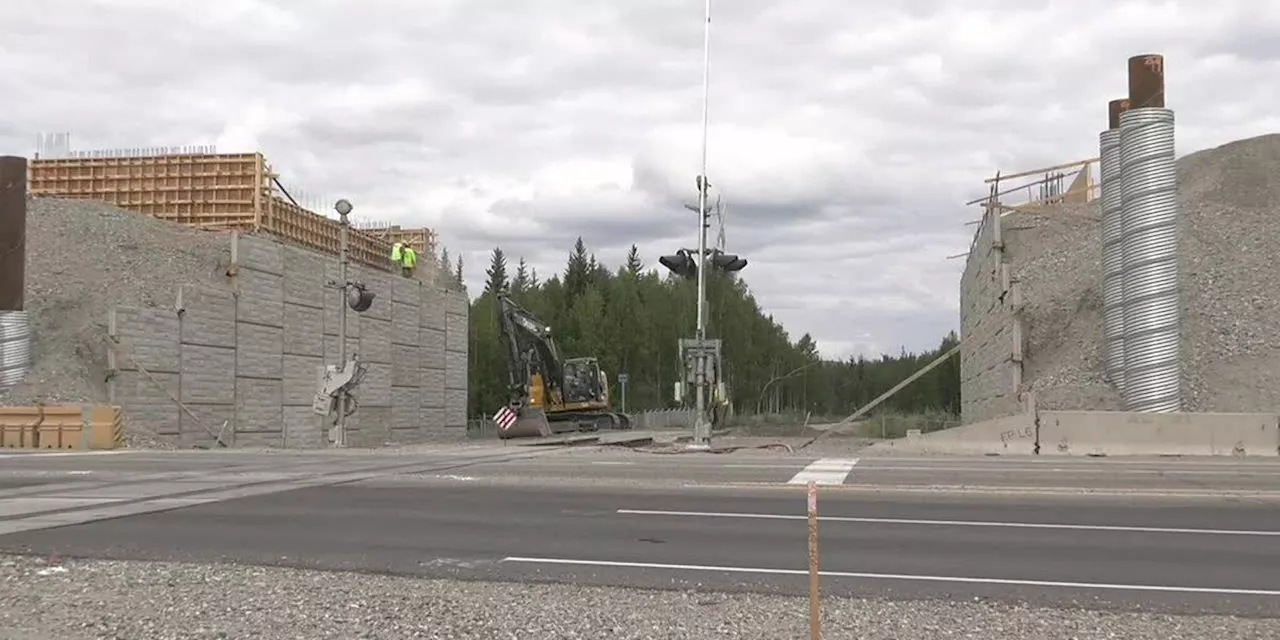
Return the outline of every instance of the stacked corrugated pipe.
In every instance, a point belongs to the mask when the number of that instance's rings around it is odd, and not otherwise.
[[[31,363],[30,334],[30,325],[26,311],[10,311],[0,311],[0,390],[8,389],[23,380],[29,372]]]
[[[28,313],[24,309],[25,276],[26,204],[26,182],[27,162],[25,158],[0,155],[0,391],[6,390],[24,379],[29,372],[32,362],[30,325]]]
[[[1129,108],[1119,115],[1123,305],[1123,382],[1122,393],[1128,412],[1176,412],[1182,410],[1181,373],[1181,313],[1179,271],[1178,203],[1174,113],[1164,105],[1163,58],[1157,55],[1141,55],[1129,59]]]
[[[1100,164],[1102,215],[1103,318],[1104,376],[1123,394],[1124,390],[1124,340],[1123,237],[1119,115],[1128,105],[1128,100],[1113,100],[1109,106],[1109,128],[1100,134]]]

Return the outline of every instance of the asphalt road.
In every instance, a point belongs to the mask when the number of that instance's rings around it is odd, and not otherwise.
[[[822,478],[819,531],[824,593],[915,598],[983,598],[1072,605],[1280,615],[1280,510],[1271,501],[1242,497],[1280,488],[1276,464],[1229,461],[1100,461],[953,459],[869,459],[793,456],[650,456],[587,451],[477,449],[410,456],[184,454],[192,471],[176,472],[172,456],[153,454],[23,460],[24,470],[0,460],[9,481],[41,479],[45,483],[0,491],[0,526],[38,522],[27,530],[0,537],[0,551],[91,557],[225,561],[515,581],[549,580],[651,587],[805,593],[807,558],[804,489],[789,482],[799,477]],[[1112,490],[1108,497],[1038,491],[1070,484]],[[60,500],[86,499],[85,491],[97,501],[43,512]],[[973,492],[945,486],[947,482],[990,490]],[[154,478],[165,473],[188,473],[180,480]],[[874,484],[884,491],[856,490]]]

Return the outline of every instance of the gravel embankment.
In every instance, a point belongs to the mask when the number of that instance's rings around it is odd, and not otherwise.
[[[1280,177],[1280,134],[1242,140],[1188,155],[1179,160],[1180,199],[1182,208],[1181,253],[1184,318],[1183,341],[1185,403],[1188,410],[1232,412],[1274,411],[1280,404],[1280,301],[1274,293],[1280,270],[1269,249],[1280,243]],[[1011,214],[1004,218],[1006,244],[1015,277],[1022,282],[1027,307],[1024,376],[1042,408],[1119,410],[1123,404],[1113,387],[1102,380],[1101,247],[1100,210],[1097,203],[1054,207],[1035,214]]]
[[[106,335],[109,310],[115,305],[148,307],[173,306],[179,285],[211,286],[223,281],[231,257],[228,233],[203,231],[144,216],[95,201],[35,197],[28,202],[26,309],[32,313],[35,365],[27,379],[8,394],[0,395],[0,404],[99,402],[106,400]]]
[[[426,580],[375,575],[253,567],[106,561],[66,561],[58,569],[36,557],[0,557],[0,640],[198,640],[254,638],[263,640],[554,639],[726,639],[779,640],[808,638],[806,599],[775,596]],[[1280,620],[1058,610],[972,602],[910,602],[827,598],[824,602],[824,638],[871,640],[979,639],[984,640],[1080,640],[1125,638],[1131,640],[1273,639],[1280,636]]]

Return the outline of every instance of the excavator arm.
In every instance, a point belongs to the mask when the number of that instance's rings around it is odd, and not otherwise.
[[[503,438],[545,436],[552,434],[545,408],[547,404],[558,401],[562,393],[563,365],[549,326],[514,301],[507,292],[499,292],[497,296],[499,316],[499,329],[508,375],[508,408],[516,414],[516,421],[500,433]],[[531,402],[534,391],[532,377],[537,373],[541,379],[540,402]]]
[[[498,293],[500,308],[499,326],[505,348],[510,387],[513,393],[519,392],[527,398],[529,373],[533,372],[540,373],[547,391],[557,395],[561,393],[561,382],[563,378],[563,364],[549,326],[544,323],[511,299],[507,292]]]

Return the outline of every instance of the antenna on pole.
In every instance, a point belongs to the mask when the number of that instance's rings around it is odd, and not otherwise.
[[[721,194],[717,194],[715,209],[718,227],[716,246],[721,252],[726,251],[725,217],[725,213],[727,206],[723,204]]]

